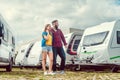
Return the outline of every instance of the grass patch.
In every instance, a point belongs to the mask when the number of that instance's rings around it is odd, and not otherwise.
[[[95,72],[96,71],[80,71],[74,72],[76,71],[71,71],[67,70],[65,74],[58,74],[51,76],[45,76],[44,77],[43,72],[42,70],[34,69],[35,70],[31,69],[22,69],[22,70],[18,68],[13,68],[13,71],[11,72],[4,72],[6,71],[1,69],[0,72],[0,80],[120,80],[120,76],[119,73],[113,73],[106,71],[101,71],[103,72],[99,71]]]

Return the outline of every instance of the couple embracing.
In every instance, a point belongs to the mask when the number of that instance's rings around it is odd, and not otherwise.
[[[44,75],[52,75],[56,74],[56,67],[57,55],[59,55],[61,59],[60,72],[60,74],[64,74],[65,72],[64,73],[65,63],[66,57],[65,52],[64,52],[62,43],[64,43],[64,46],[67,47],[67,44],[64,36],[62,32],[58,27],[59,25],[58,20],[54,20],[53,22],[52,20],[52,26],[53,26],[52,28],[50,24],[46,24],[45,29],[44,27],[44,32],[42,34],[42,67],[44,71]],[[46,64],[47,54],[49,58],[49,69],[47,72],[46,68]]]

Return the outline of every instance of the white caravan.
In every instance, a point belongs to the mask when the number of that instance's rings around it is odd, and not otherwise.
[[[15,39],[11,29],[5,21],[1,15],[0,16],[0,67],[6,68],[6,71],[11,71],[12,69],[13,57],[15,49]]]
[[[30,44],[26,44],[21,46],[15,59],[15,65],[18,66],[23,66],[24,62],[24,60],[25,62],[27,58],[31,49],[33,45],[33,43],[28,43]]]
[[[41,49],[42,51],[41,46],[41,41],[36,41],[31,50],[29,53],[29,55],[26,60],[25,62],[24,60],[24,67],[41,67],[42,62],[42,58],[41,53],[42,53]]]
[[[68,45],[68,46],[67,50],[65,47],[63,47],[65,51],[66,57],[66,65],[68,65],[75,64],[76,60],[78,60],[77,54],[77,50],[79,43],[80,43],[83,32],[75,32],[65,35],[65,38]],[[59,56],[58,55],[57,62],[59,66],[60,64],[61,60]]]
[[[103,23],[99,25],[92,27],[86,29],[82,37],[80,44],[79,52],[80,56],[81,64],[80,62],[81,67],[83,65],[106,65],[107,63],[107,66],[112,68],[113,71],[117,71],[118,69],[118,65],[120,65],[120,20],[118,20],[116,21]]]

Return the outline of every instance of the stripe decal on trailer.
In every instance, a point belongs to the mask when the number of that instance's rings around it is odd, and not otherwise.
[[[120,56],[116,56],[109,58],[112,60],[113,59],[120,58]]]
[[[97,52],[98,51],[87,52],[88,51],[84,52],[81,53],[85,54],[93,54]]]

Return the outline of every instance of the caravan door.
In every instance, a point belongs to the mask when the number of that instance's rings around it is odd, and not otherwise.
[[[110,62],[115,63],[119,63],[120,65],[120,29],[116,30],[115,30],[112,40],[111,46],[109,50],[110,60]]]

